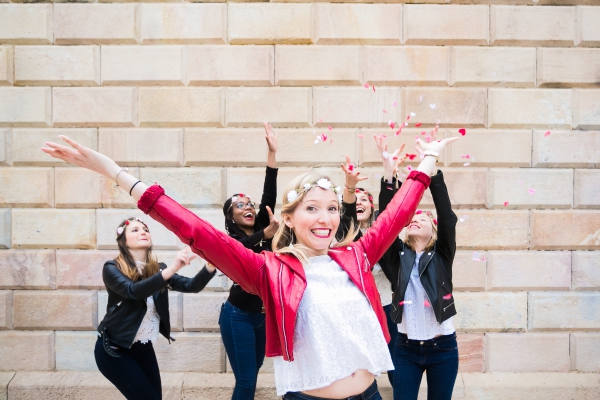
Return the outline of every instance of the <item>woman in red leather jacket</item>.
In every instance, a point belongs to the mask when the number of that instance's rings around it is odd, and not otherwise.
[[[218,268],[249,292],[261,296],[265,307],[267,338],[266,355],[274,358],[277,393],[287,400],[323,398],[381,400],[374,376],[393,368],[386,343],[390,340],[385,317],[370,267],[380,259],[413,215],[429,182],[439,154],[455,137],[427,143],[417,139],[424,157],[418,168],[410,174],[387,208],[361,239],[353,243],[357,231],[351,230],[342,242],[333,241],[340,219],[338,191],[327,177],[316,173],[303,174],[292,180],[284,192],[282,215],[283,222],[273,240],[273,251],[256,254],[180,205],[164,193],[164,189],[158,185],[148,186],[140,182],[110,159],[63,136],[70,147],[48,142],[42,150],[52,156],[97,172],[115,181],[137,200],[139,208],[173,232],[196,253]]]

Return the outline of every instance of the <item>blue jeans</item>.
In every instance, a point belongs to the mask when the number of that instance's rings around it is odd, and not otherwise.
[[[414,340],[409,340],[405,334],[399,333],[397,338],[393,360],[395,368],[393,390],[395,400],[417,400],[419,389],[423,374],[426,370],[428,394],[428,400],[450,400],[451,398],[458,371],[459,362],[457,342],[455,333],[424,341]]]
[[[383,400],[378,390],[377,383],[376,379],[374,381],[365,391],[360,394],[351,396],[343,399],[344,400]],[[282,396],[283,400],[330,400],[326,398],[312,396],[299,392],[289,392]]]
[[[258,372],[263,363],[265,356],[266,337],[265,324],[265,314],[254,312],[246,312],[225,301],[222,307],[219,319],[220,330],[225,349],[228,357],[236,380],[232,400],[254,400]]]
[[[383,307],[383,308],[386,315],[387,319],[388,330],[391,337],[390,343],[389,341],[388,347],[392,360],[394,356],[394,348],[396,343],[397,337],[399,332],[398,331],[397,324],[393,322],[390,315],[391,311],[391,304]],[[388,371],[387,374],[388,380],[393,388],[393,371]]]

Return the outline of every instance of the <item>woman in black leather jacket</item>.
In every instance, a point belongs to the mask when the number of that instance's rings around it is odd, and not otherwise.
[[[395,400],[416,400],[423,372],[427,371],[428,400],[450,400],[458,370],[458,351],[455,331],[451,317],[456,314],[453,295],[452,266],[456,250],[456,229],[457,217],[453,211],[442,172],[438,171],[431,178],[430,189],[438,218],[428,211],[417,210],[406,230],[404,240],[397,239],[379,262],[392,282],[393,295],[391,319],[398,325],[399,336],[396,341],[393,358],[395,370],[393,387]],[[387,190],[381,189],[379,200],[381,212],[390,203],[396,184],[395,178]]]
[[[162,399],[161,379],[153,345],[158,338],[159,333],[170,341],[170,323],[168,299],[168,289],[183,292],[200,292],[215,274],[215,269],[207,264],[193,279],[176,274],[178,270],[189,263],[196,256],[187,248],[179,251],[173,264],[168,267],[163,263],[158,263],[152,254],[152,239],[147,225],[140,218],[131,218],[122,222],[117,229],[117,239],[120,255],[114,260],[107,261],[103,268],[102,275],[108,294],[107,314],[97,328],[100,333],[94,352],[96,362],[99,370],[128,399]]]

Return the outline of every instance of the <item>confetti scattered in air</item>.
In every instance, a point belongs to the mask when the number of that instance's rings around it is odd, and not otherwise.
[[[471,165],[469,162],[467,162],[462,165],[466,167],[467,167]]]
[[[434,103],[433,103],[429,105],[432,110],[434,110],[436,108],[436,104]]]
[[[459,220],[461,221],[459,222],[463,222],[469,219],[469,216],[467,215],[462,215],[464,216],[460,216]]]
[[[383,113],[387,113],[387,112],[384,108],[382,111]]]
[[[403,127],[401,127],[395,132],[395,136],[397,136],[401,134]]]
[[[375,86],[372,86],[373,93],[374,92],[376,92],[376,90]]]
[[[406,153],[406,157],[410,159],[408,160],[414,160],[416,158],[416,154],[414,154]]]
[[[532,188],[529,188],[528,191],[529,194],[532,195],[536,193],[536,190]]]
[[[324,121],[322,119],[318,119],[320,120],[318,121],[322,123]]]
[[[466,130],[465,128],[461,128],[460,127],[459,132],[462,136],[465,136],[466,134]]]
[[[552,132],[548,131],[546,132],[545,132],[544,136],[546,137],[550,135],[551,133]]]
[[[419,102],[422,102],[423,100],[423,95],[420,95],[419,98]]]
[[[414,169],[409,165],[406,167],[406,169],[409,173],[410,172]]]
[[[414,127],[415,126],[416,127],[419,127],[423,124],[421,122],[415,123]]]
[[[318,137],[322,140],[320,141],[326,142],[328,137],[327,135],[323,134],[322,134]]]
[[[462,158],[469,159],[471,158],[470,154],[466,154],[462,156],[460,157]]]
[[[443,297],[444,300],[448,300],[452,298],[452,294],[448,294],[444,296]]]
[[[506,201],[503,203],[505,208],[507,206],[510,204],[508,203],[510,202]]]
[[[419,210],[416,210],[415,214],[418,215],[422,213],[423,211],[421,209],[417,209]]]
[[[416,116],[416,113],[412,112],[410,114],[411,118],[412,117]]]
[[[319,141],[317,138],[314,142],[314,144],[318,144],[319,142]]]
[[[361,134],[356,135],[360,138],[363,138],[363,135]]]
[[[354,170],[354,164],[352,163],[350,163],[347,168],[349,172],[353,172]]]
[[[400,301],[399,304],[400,306],[407,305],[411,305],[412,303],[412,301]]]
[[[393,107],[397,106],[397,102],[395,100],[392,104]]]
[[[425,135],[428,133],[426,131],[422,131],[421,134],[421,135]]]
[[[332,126],[328,126],[328,130],[330,131],[334,128]]]
[[[369,83],[365,83],[364,86],[365,88],[369,89],[370,87]]]
[[[424,303],[425,307],[431,307],[431,303],[427,300],[424,300]]]
[[[477,261],[477,262],[481,261],[481,256],[479,252],[475,251],[474,251],[471,256],[471,258],[473,261]]]
[[[393,128],[397,125],[393,123],[391,119],[388,119],[388,125],[391,127],[389,128],[395,129]]]

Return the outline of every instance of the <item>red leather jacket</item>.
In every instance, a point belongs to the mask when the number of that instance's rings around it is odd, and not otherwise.
[[[233,280],[241,285],[244,290],[260,296],[264,304],[266,315],[266,357],[283,356],[285,360],[293,361],[294,332],[298,308],[307,284],[305,274],[301,262],[292,255],[267,252],[256,254],[180,205],[165,194],[162,187],[155,185],[149,187],[138,202],[139,208],[173,232],[196,253],[211,263]],[[347,246],[330,249],[329,256],[347,272],[350,278],[367,298],[379,321],[386,341],[390,340],[385,316],[371,270],[372,266],[380,259],[412,217],[430,181],[429,175],[413,171],[381,215],[361,239]]]

